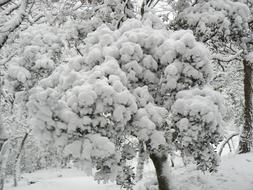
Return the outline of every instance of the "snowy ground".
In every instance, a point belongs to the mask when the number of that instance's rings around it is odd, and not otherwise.
[[[178,190],[253,190],[253,153],[245,155],[235,155],[237,156],[223,158],[221,164],[217,173],[213,174],[205,174],[204,176],[202,172],[182,170],[175,170],[174,175],[176,181],[176,185]]]
[[[23,174],[19,186],[15,188],[10,185],[11,179],[10,181],[6,186],[4,190],[72,190],[117,190],[119,189],[116,185],[112,184],[99,184],[90,177],[85,176],[84,172],[78,170],[72,169],[51,169],[47,170],[43,170],[30,174]],[[33,184],[28,185],[31,182],[36,182]]]
[[[173,189],[178,190],[253,190],[253,153],[243,155],[238,155],[230,157],[224,157],[217,173],[213,174],[204,174],[189,168],[180,168],[174,169],[172,173]],[[72,169],[56,170],[58,169],[51,169],[49,170],[39,171],[35,173],[22,175],[23,178],[19,184],[19,186],[15,188],[11,186],[11,180],[6,184],[5,190],[78,190],[118,190],[121,188],[113,184],[98,184],[90,177],[85,176],[83,172]],[[153,180],[153,171],[145,171],[145,181],[147,186],[151,187],[149,181]],[[145,185],[143,181],[135,186],[135,190],[143,190]],[[34,184],[28,185],[30,181],[37,182]],[[148,165],[147,170],[152,170],[152,168]]]

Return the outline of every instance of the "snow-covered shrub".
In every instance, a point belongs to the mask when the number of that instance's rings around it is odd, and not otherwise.
[[[84,56],[74,58],[67,63],[59,65],[50,76],[40,81],[36,87],[32,89],[28,104],[31,120],[30,124],[34,127],[34,133],[39,136],[44,143],[55,143],[63,147],[66,155],[70,154],[86,163],[87,169],[96,166],[97,170],[96,179],[114,179],[127,169],[127,161],[135,156],[127,157],[122,145],[126,137],[133,136],[146,143],[147,152],[165,161],[172,141],[170,133],[170,128],[167,124],[167,120],[178,91],[187,90],[193,87],[201,88],[207,83],[211,76],[211,69],[209,65],[209,52],[202,44],[197,42],[190,31],[169,32],[164,29],[152,28],[153,22],[147,20],[143,22],[135,19],[130,19],[125,22],[119,30],[112,31],[108,26],[103,25],[94,32],[88,34],[85,43]],[[211,118],[215,122],[220,118],[218,113]],[[212,105],[210,112],[221,111]],[[210,129],[202,131],[204,135],[209,135]],[[210,141],[204,143],[216,143],[217,137]],[[217,122],[216,129],[220,127],[221,122]],[[214,99],[205,99],[214,104]],[[209,104],[204,102],[201,106]],[[210,149],[214,148],[210,145]]]

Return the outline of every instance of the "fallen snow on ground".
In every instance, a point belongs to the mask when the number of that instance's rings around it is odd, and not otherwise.
[[[120,188],[119,187],[111,183],[107,184],[102,184],[104,183],[99,184],[90,177],[86,176],[84,172],[79,170],[71,169],[51,169],[47,170],[42,170],[34,173],[28,174],[24,174],[22,175],[22,179],[19,183],[19,187],[12,187],[10,183],[11,181],[7,182],[6,188],[3,190],[117,190]],[[29,184],[32,182],[34,184]]]
[[[249,190],[253,190],[253,152],[248,154],[223,157],[218,173],[211,174],[199,172],[194,170],[190,167],[187,168],[181,167],[173,169],[172,174],[173,189],[178,190]],[[98,184],[90,177],[85,176],[84,172],[72,169],[51,169],[36,172],[31,174],[24,174],[19,186],[15,188],[10,185],[11,181],[7,184],[5,190],[79,190],[119,190],[121,188],[112,183],[108,184]],[[154,182],[153,168],[149,164],[146,168],[144,180],[136,185],[134,189],[137,190],[141,190],[145,189],[144,186],[147,186],[151,190]],[[35,182],[34,184],[28,185],[31,181]]]
[[[177,190],[240,190],[253,190],[253,152],[245,155],[238,155],[230,157],[224,157],[219,168],[217,173],[213,174],[205,174],[205,175],[201,172],[193,171],[188,169],[175,170],[173,175],[174,175],[176,181],[175,185]]]

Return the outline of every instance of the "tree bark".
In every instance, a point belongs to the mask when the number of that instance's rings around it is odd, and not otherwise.
[[[4,141],[6,142],[4,143],[0,152],[0,190],[3,190],[4,188],[5,176],[7,163],[10,151],[9,143],[9,139],[8,141]]]
[[[243,60],[244,72],[244,97],[245,101],[244,110],[244,118],[245,122],[240,137],[238,153],[245,153],[250,152],[252,144],[252,64],[248,61],[245,59]]]
[[[3,113],[2,106],[2,93],[3,95],[2,90],[2,80],[0,77],[0,153],[2,148],[2,147],[7,139],[7,137],[4,130],[2,118],[2,111]]]
[[[169,168],[168,159],[168,155],[165,153],[154,153],[149,155],[155,167],[157,178],[158,182],[159,190],[170,190],[169,181],[169,174],[168,172]]]
[[[0,6],[2,6],[10,2],[12,0],[4,0],[0,1]]]
[[[15,188],[18,184],[18,180],[17,178],[19,177],[16,177],[20,175],[18,174],[20,169],[20,162],[23,148],[25,144],[25,142],[29,134],[29,132],[26,132],[25,135],[24,135],[19,147],[15,160],[14,167],[14,184]]]
[[[139,142],[139,146],[138,159],[137,167],[136,176],[136,180],[139,181],[143,178],[143,174],[146,155],[145,152],[144,142]]]

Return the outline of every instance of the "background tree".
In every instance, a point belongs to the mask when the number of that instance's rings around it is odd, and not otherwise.
[[[188,28],[192,30],[197,38],[210,46],[214,53],[213,55],[213,59],[215,63],[220,65],[223,70],[231,65],[227,65],[235,60],[244,66],[237,66],[238,69],[243,67],[244,81],[244,109],[243,113],[244,121],[241,132],[239,146],[239,153],[249,152],[252,145],[252,82],[251,63],[249,57],[251,50],[252,27],[251,25],[252,3],[249,1],[234,1],[230,0],[222,1],[217,0],[207,1],[201,0],[196,2],[186,1],[178,1],[177,3],[182,5],[178,11],[175,19],[172,25],[176,26],[176,28],[182,28],[186,29]]]

